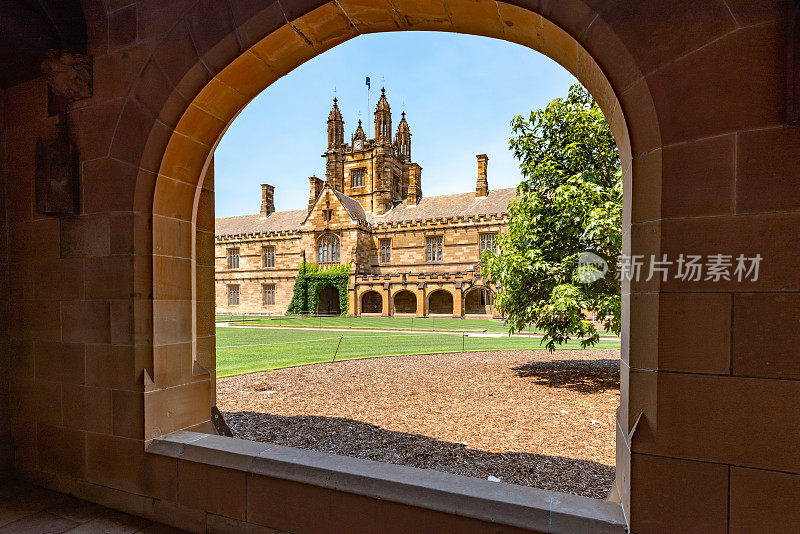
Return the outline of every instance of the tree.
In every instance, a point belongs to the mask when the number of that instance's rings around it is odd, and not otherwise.
[[[517,197],[509,206],[509,233],[498,236],[498,252],[486,251],[482,257],[488,276],[500,286],[495,304],[505,316],[512,332],[521,330],[531,323],[544,332],[546,345],[550,351],[573,337],[580,339],[583,347],[594,345],[600,339],[597,330],[584,314],[585,310],[595,310],[605,329],[620,334],[621,286],[615,275],[615,268],[622,246],[622,175],[618,151],[609,126],[597,104],[581,85],[573,85],[565,99],[556,99],[544,109],[532,112],[528,120],[518,115],[512,121],[513,135],[509,145],[519,162],[525,180],[517,188]]]

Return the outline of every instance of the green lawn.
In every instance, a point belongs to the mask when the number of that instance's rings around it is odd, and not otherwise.
[[[340,329],[344,328],[394,330],[403,330],[475,332],[483,331],[501,333],[507,333],[508,328],[501,320],[483,319],[435,318],[389,317],[305,317],[297,316],[251,317],[218,315],[216,321],[230,321],[236,324],[266,326],[327,328]],[[535,329],[529,331],[536,333]]]
[[[336,352],[336,360],[378,357],[383,356],[455,352],[465,351],[541,349],[540,339],[508,336],[497,338],[466,336],[451,334],[376,333],[335,330],[250,329],[218,327],[216,331],[217,341],[217,376],[221,377],[293,366],[332,361]],[[594,348],[619,349],[619,341],[602,341]],[[580,349],[579,342],[573,342],[561,348]]]

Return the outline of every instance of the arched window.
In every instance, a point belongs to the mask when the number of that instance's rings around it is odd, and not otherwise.
[[[318,247],[318,263],[322,264],[331,263],[338,263],[340,260],[340,242],[338,237],[332,234],[326,234],[320,239]]]

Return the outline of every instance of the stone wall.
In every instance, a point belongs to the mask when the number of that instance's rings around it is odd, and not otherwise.
[[[7,238],[8,234],[7,205],[8,166],[9,162],[6,147],[7,143],[6,138],[7,132],[4,128],[0,128],[0,192],[0,257],[0,355],[9,355],[8,324],[10,300],[10,286],[8,282],[8,247]],[[8,359],[0,356],[0,481],[11,476],[12,468],[12,437],[10,432],[9,401]],[[0,125],[6,124],[6,98],[4,90],[0,90]]]

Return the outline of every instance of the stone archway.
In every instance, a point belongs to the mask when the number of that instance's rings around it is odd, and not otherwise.
[[[387,5],[366,8],[349,1],[323,3],[298,15],[292,24],[279,23],[268,28],[260,14],[256,26],[265,28],[261,34],[250,28],[245,52],[229,42],[236,34],[219,39],[220,47],[200,50],[201,58],[190,56],[172,61],[178,74],[172,74],[169,94],[162,97],[158,123],[145,137],[143,161],[151,171],[142,173],[136,187],[137,202],[147,205],[152,200],[152,268],[139,271],[153,273],[153,359],[143,363],[156,388],[169,388],[169,396],[181,396],[181,384],[202,380],[199,374],[178,379],[173,370],[176,351],[186,360],[183,369],[213,369],[215,365],[213,324],[199,324],[210,316],[206,308],[213,307],[213,259],[207,252],[213,249],[213,219],[206,216],[213,204],[212,153],[228,125],[249,101],[279,78],[311,58],[362,33],[424,29],[489,36],[518,43],[549,56],[577,76],[597,100],[611,124],[627,176],[632,172],[630,141],[622,107],[609,79],[586,49],[555,23],[529,9],[490,0],[447,0],[454,17],[442,18],[414,7],[403,17]],[[654,145],[658,131],[648,93],[636,94],[638,119],[650,136],[640,136],[642,150]],[[166,417],[168,403],[158,407],[164,421],[148,426],[148,436],[188,426],[200,410],[181,421]],[[159,76],[161,69],[154,60],[168,61],[156,50],[153,61],[143,70],[139,94],[153,86],[147,76]],[[195,95],[188,107],[165,105],[185,95]],[[198,71],[217,64],[213,77],[204,82]],[[135,120],[118,131],[142,130],[141,121]],[[208,373],[208,404],[214,404],[213,380]],[[183,39],[182,26],[174,30],[174,39]],[[621,61],[620,51],[613,49],[613,62]],[[112,144],[129,144],[131,139],[115,139]],[[175,124],[174,130],[165,131],[162,124]]]
[[[443,315],[452,315],[454,310],[454,302],[452,293],[443,289],[432,291],[428,298],[428,313],[436,315],[442,314]]]
[[[186,39],[186,27],[180,24],[169,37],[170,48],[154,54],[154,60],[144,69],[135,94],[145,93],[153,88],[152,77],[163,76],[160,63],[168,64],[167,93],[154,98],[158,122],[149,130],[141,126],[134,102],[128,113],[124,112],[120,132],[142,131],[142,163],[147,172],[142,173],[136,187],[136,203],[147,206],[152,201],[152,270],[137,265],[137,273],[153,272],[152,359],[142,364],[152,382],[151,391],[164,391],[156,404],[145,398],[145,435],[152,436],[209,422],[204,412],[214,404],[213,374],[202,371],[214,367],[214,330],[205,324],[208,302],[213,303],[213,259],[206,256],[214,232],[205,215],[213,204],[212,153],[221,136],[240,110],[262,90],[307,60],[362,33],[411,30],[436,30],[489,36],[518,43],[549,56],[577,76],[597,100],[611,124],[620,151],[625,177],[626,198],[630,200],[635,181],[631,144],[642,157],[660,145],[659,125],[647,86],[638,82],[642,74],[624,47],[615,46],[618,37],[595,16],[577,17],[577,13],[551,9],[535,10],[491,0],[447,0],[441,14],[435,4],[399,8],[387,4],[343,0],[335,3],[311,2],[308,7],[287,11],[288,25],[281,10],[273,16],[263,11],[244,16],[235,27],[248,29],[211,35],[204,39]],[[629,384],[654,392],[652,383],[633,380],[623,383],[621,428],[630,429],[635,418],[646,412],[648,419],[655,421],[652,405],[639,401],[648,395],[635,397],[632,408],[628,403]],[[197,400],[198,384],[206,384],[202,399],[176,419],[168,408],[188,395]],[[660,184],[660,165],[649,164],[646,179]],[[189,53],[179,58],[174,57],[175,43],[187,42]],[[636,126],[631,140],[623,105]],[[136,140],[118,138],[111,144],[127,146]],[[621,477],[620,493],[627,496],[627,478]],[[589,22],[594,26],[590,39],[583,37]],[[192,102],[187,106],[177,105],[187,94]],[[601,35],[609,44],[593,45]],[[634,250],[644,246],[643,242],[635,241]],[[625,472],[626,455],[619,467]],[[203,78],[209,69],[213,77]],[[591,55],[583,45],[591,46]]]
[[[330,316],[336,316],[341,315],[340,295],[338,290],[335,286],[328,284],[320,289],[318,295],[318,301],[316,311],[317,315]]]
[[[402,290],[394,294],[394,312],[402,314],[416,314],[417,310],[417,297],[413,292],[406,290]]]
[[[493,315],[494,292],[490,289],[484,286],[472,287],[464,296],[464,311],[465,315]]]
[[[361,313],[378,314],[382,313],[383,309],[383,297],[376,291],[366,291],[361,298]]]

